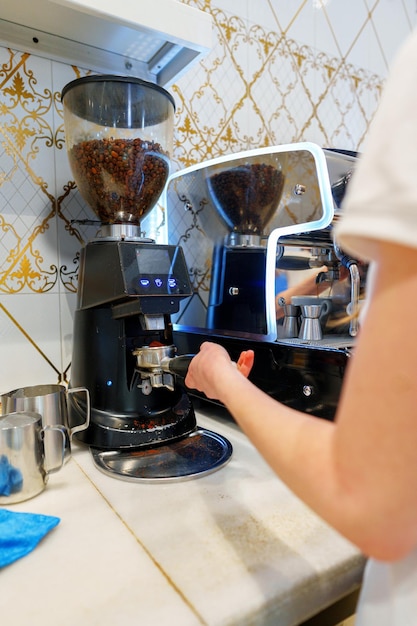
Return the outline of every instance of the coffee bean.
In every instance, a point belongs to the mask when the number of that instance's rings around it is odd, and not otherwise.
[[[139,138],[129,139],[106,138],[98,140],[88,140],[73,145],[69,152],[69,160],[79,190],[85,201],[89,204],[103,224],[125,223],[140,224],[140,220],[149,213],[160,197],[169,175],[169,158],[158,143],[151,141],[144,141]]]
[[[257,234],[262,235],[265,227],[277,209],[282,194],[285,178],[282,172],[274,166],[263,163],[245,164],[219,172],[210,177],[208,183],[211,194],[218,210],[229,227],[235,231],[244,234]]]

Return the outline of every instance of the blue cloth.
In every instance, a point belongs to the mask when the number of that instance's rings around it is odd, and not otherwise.
[[[23,481],[22,475],[19,469],[12,466],[5,455],[0,455],[0,496],[8,496],[21,490],[22,489]]]
[[[0,568],[5,566],[30,553],[38,544],[42,538],[60,522],[60,518],[38,514],[15,512],[0,508]]]

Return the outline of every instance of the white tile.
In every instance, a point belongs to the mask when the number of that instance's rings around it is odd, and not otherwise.
[[[60,296],[60,334],[61,340],[60,344],[61,350],[61,372],[67,372],[67,381],[70,377],[70,365],[72,356],[73,340],[73,327],[74,313],[76,306],[77,294],[64,289]]]
[[[396,3],[391,0],[382,0],[378,3],[376,3],[372,13],[372,21],[374,29],[374,35],[369,46],[369,65],[372,70],[376,72],[381,73],[385,76],[399,49],[411,33],[416,24],[417,15],[415,2],[409,0],[403,3]]]
[[[265,2],[257,2],[249,1],[248,6],[248,21],[252,24],[258,25],[266,32],[275,32],[280,35],[289,32],[292,24],[297,20],[304,3],[303,0],[293,0],[291,3],[284,0],[272,0]]]
[[[346,58],[361,30],[368,21],[368,10],[366,6],[365,0],[354,0],[350,2],[340,2],[332,0],[322,9],[314,10],[315,18],[315,31],[316,41],[315,48],[337,58]]]
[[[211,5],[215,12],[218,11],[224,12],[230,16],[238,16],[245,19],[248,15],[250,9],[250,5],[253,4],[253,0],[213,0]]]
[[[2,350],[2,358],[0,364],[0,378],[2,390],[5,391],[28,385],[58,382],[61,365],[60,326],[60,313],[59,296],[55,294],[43,294],[41,298],[38,294],[26,295],[0,296],[0,331]]]
[[[53,96],[50,89],[51,73],[51,61],[17,51],[13,51],[13,62],[16,67],[16,71],[6,75],[2,83],[2,99],[7,108],[7,113],[3,117],[2,124],[8,136],[13,142],[13,154],[25,163],[26,177],[32,179],[32,184],[39,186],[43,180],[48,189],[53,181],[54,170],[52,166],[53,160]]]

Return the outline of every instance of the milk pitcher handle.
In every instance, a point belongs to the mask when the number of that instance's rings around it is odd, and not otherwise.
[[[88,428],[90,423],[90,394],[88,389],[84,387],[75,387],[67,390],[69,395],[71,393],[84,392],[86,395],[86,418],[84,423],[75,426],[70,429],[70,436],[76,433],[84,430]]]
[[[62,447],[60,451],[60,459],[58,465],[53,467],[49,467],[47,463],[48,459],[47,457],[44,461],[44,470],[47,475],[56,472],[61,469],[64,463],[65,457],[66,445],[67,439],[69,435],[68,430],[64,425],[46,425],[41,429],[42,435],[45,438],[47,431],[57,431],[61,433],[62,437]]]

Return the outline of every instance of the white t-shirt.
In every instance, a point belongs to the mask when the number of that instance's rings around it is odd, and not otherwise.
[[[385,563],[370,559],[366,565],[363,583],[357,609],[355,626],[416,626],[417,622],[417,548],[405,558],[393,563]]]
[[[404,45],[392,66],[385,90],[368,136],[363,156],[358,167],[351,180],[343,206],[343,217],[335,231],[337,241],[345,251],[370,261],[373,257],[372,240],[383,240],[417,248],[417,30]],[[417,626],[417,548],[405,558],[395,563],[385,563],[370,559],[367,564],[357,614],[355,626]]]
[[[388,240],[395,243],[417,247],[417,29],[401,50],[393,65],[376,115],[367,138],[363,157],[349,184],[343,207],[344,216],[335,231],[344,250],[355,253],[368,261],[372,258],[372,250],[369,245],[371,239]]]

